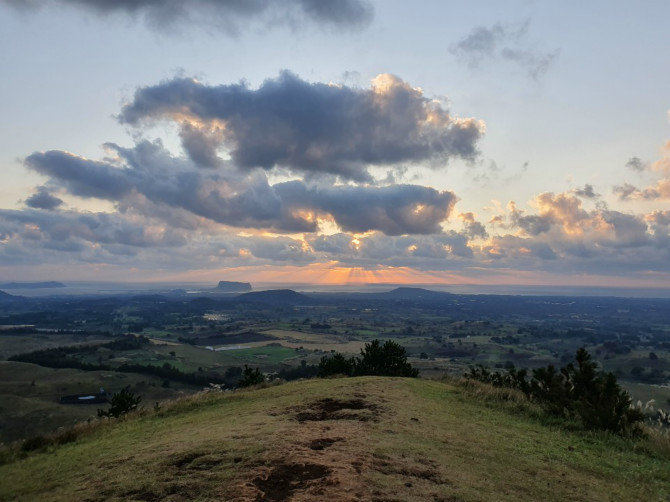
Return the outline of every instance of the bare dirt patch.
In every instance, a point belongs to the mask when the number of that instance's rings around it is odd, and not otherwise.
[[[379,407],[360,398],[345,400],[341,400],[329,398],[325,398],[317,401],[298,410],[296,418],[299,422],[332,420],[351,420],[366,421],[375,420],[379,413]]]
[[[342,438],[320,438],[312,440],[309,444],[309,448],[316,451],[323,450],[330,447],[336,442],[345,440]]]
[[[253,484],[262,492],[256,499],[257,502],[266,501],[279,502],[288,500],[294,492],[317,488],[318,490],[319,485],[324,485],[331,472],[330,469],[322,465],[310,463],[304,463],[302,464],[281,464],[277,465],[268,473],[267,477],[258,477],[253,480]]]
[[[399,475],[403,477],[421,479],[429,481],[436,484],[444,484],[438,472],[434,469],[411,465],[404,465],[386,461],[378,460],[374,462],[374,469],[385,475]]]

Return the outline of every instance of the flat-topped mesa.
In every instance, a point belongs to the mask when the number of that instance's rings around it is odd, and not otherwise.
[[[252,287],[250,283],[229,281],[220,281],[215,289],[220,292],[239,293],[248,292],[252,290]]]

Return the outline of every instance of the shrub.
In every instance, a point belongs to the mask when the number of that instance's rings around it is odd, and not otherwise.
[[[245,365],[244,372],[243,370],[242,379],[238,383],[238,387],[241,388],[259,384],[264,382],[265,378],[258,368],[253,369]]]
[[[336,375],[343,375],[350,376],[354,375],[355,361],[353,357],[347,359],[342,353],[337,353],[330,356],[323,356],[320,362],[318,374],[319,377],[324,377]]]
[[[404,347],[392,341],[387,341],[382,344],[376,339],[369,343],[366,343],[364,349],[361,349],[361,358],[352,357],[348,359],[338,352],[332,356],[324,356],[319,366],[319,376],[323,377],[338,374],[362,376],[366,375],[385,376],[418,377],[418,372],[407,360],[407,355]]]
[[[639,424],[644,418],[644,414],[638,409],[631,407],[631,396],[617,383],[615,374],[600,371],[588,352],[584,348],[580,348],[575,355],[575,364],[570,363],[559,371],[553,365],[533,370],[531,381],[527,380],[525,370],[517,371],[513,366],[504,374],[490,371],[482,366],[473,368],[464,376],[499,387],[507,387],[520,390],[531,399],[539,403],[548,414],[568,419],[578,419],[584,428],[603,430],[624,436],[636,435],[640,432]]]
[[[141,400],[141,396],[137,396],[132,392],[131,392],[129,387],[125,387],[119,392],[114,394],[110,400],[110,407],[106,412],[98,408],[98,417],[109,417],[118,418],[137,408]]]

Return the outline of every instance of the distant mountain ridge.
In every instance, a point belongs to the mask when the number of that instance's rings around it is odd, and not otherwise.
[[[450,296],[453,294],[446,292],[441,292],[415,287],[400,287],[381,294],[385,296],[390,297],[414,299],[418,298],[435,297]]]
[[[278,290],[270,290],[246,293],[240,295],[235,298],[235,301],[254,303],[263,303],[277,305],[287,305],[310,304],[314,303],[313,299],[307,296],[289,289],[280,289]]]
[[[0,284],[0,289],[38,289],[59,288],[63,288],[67,286],[61,282],[55,281],[47,281],[45,282],[14,282],[4,283]]]

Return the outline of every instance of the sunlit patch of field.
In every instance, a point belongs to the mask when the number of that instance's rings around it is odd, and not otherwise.
[[[269,330],[262,333],[269,334],[278,338],[280,342],[283,346],[295,349],[302,347],[306,349],[327,352],[335,351],[345,354],[359,354],[361,349],[365,346],[366,341],[356,340],[350,340],[345,336],[284,330]]]
[[[263,331],[263,334],[269,335],[288,342],[296,342],[313,344],[334,343],[347,343],[348,339],[344,336],[330,334],[306,332],[293,330],[275,329]]]

